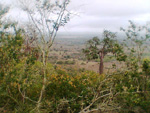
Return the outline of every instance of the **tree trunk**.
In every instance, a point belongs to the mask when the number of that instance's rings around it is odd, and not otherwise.
[[[43,65],[43,84],[40,94],[37,104],[37,110],[40,111],[41,103],[43,96],[43,95],[45,91],[47,79],[46,74],[47,65],[48,51],[45,52],[44,50],[43,55],[43,59],[42,57]]]
[[[103,60],[104,56],[104,53],[102,52],[99,53],[100,59],[99,72],[100,75],[103,74],[104,68]]]

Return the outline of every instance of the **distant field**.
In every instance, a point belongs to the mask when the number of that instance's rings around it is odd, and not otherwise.
[[[50,62],[57,65],[65,65],[65,67],[72,68],[80,69],[91,70],[97,72],[98,72],[99,66],[99,59],[92,61],[87,62],[87,60],[85,58],[83,52],[82,54],[82,50],[85,46],[86,41],[90,38],[76,38],[78,39],[72,38],[59,38],[58,40],[57,38],[53,46],[49,55],[49,62]],[[115,57],[114,57],[110,54],[104,58],[104,65],[105,69],[103,70],[107,73],[108,72],[112,72],[113,70],[120,69],[123,67],[123,63],[119,62],[116,61]],[[142,58],[150,57],[150,53],[149,50],[146,50],[143,54]],[[111,66],[115,64],[115,67]]]

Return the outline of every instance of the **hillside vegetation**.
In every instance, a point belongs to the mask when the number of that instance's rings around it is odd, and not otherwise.
[[[63,49],[63,47],[57,50],[54,45],[51,49],[48,45],[41,46],[42,43],[35,45],[36,41],[32,39],[24,29],[19,28],[17,24],[13,23],[6,23],[1,20],[0,23],[0,112],[3,113],[150,113],[150,61],[148,47],[149,47],[146,43],[150,38],[149,25],[139,26],[130,21],[129,26],[127,29],[122,29],[126,35],[126,40],[119,42],[115,39],[116,35],[109,31],[104,31],[104,37],[101,41],[99,38],[94,38],[87,41],[86,46],[82,46],[82,48],[76,48],[77,52],[73,54]],[[84,68],[87,64],[86,62],[91,60],[101,66],[105,65],[102,69],[100,66],[100,73],[98,73],[98,67],[96,72],[92,71],[88,68]],[[106,62],[112,62],[106,65],[112,68],[106,72],[105,66]],[[1,18],[8,11],[2,10],[0,14]],[[63,59],[60,57],[63,52]],[[47,41],[42,44],[48,44]],[[129,47],[128,41],[131,43]]]

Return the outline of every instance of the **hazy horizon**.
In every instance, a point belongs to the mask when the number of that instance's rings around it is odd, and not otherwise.
[[[59,33],[60,34],[72,34],[77,35],[81,33],[82,34],[86,33],[95,34],[101,33],[104,29],[110,30],[114,32],[118,32],[120,29],[120,27],[126,27],[129,25],[128,20],[131,20],[139,24],[144,24],[148,21],[150,21],[150,0],[101,0],[71,0],[68,9],[73,14],[70,18],[70,20],[66,25],[66,26],[60,28]],[[18,8],[18,4],[17,0],[0,0],[0,3],[4,5],[5,4],[6,4],[11,7],[10,10],[8,17],[12,17],[14,20],[18,20],[21,23],[27,19],[27,15]]]

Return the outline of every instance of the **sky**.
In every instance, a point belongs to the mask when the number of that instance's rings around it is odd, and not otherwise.
[[[74,33],[78,32],[83,33],[96,33],[101,32],[105,29],[113,31],[119,31],[120,29],[120,27],[126,27],[129,25],[128,20],[131,20],[139,24],[144,24],[149,21],[150,21],[150,0],[71,0],[71,3],[70,3],[68,8],[70,11],[75,13],[75,15],[71,16],[71,18],[69,22],[66,26],[60,29],[60,32],[65,33],[70,33],[74,32]],[[11,9],[11,14],[13,14],[15,19],[22,18],[21,20],[25,20],[24,15],[24,13],[19,13],[18,9],[15,8],[15,7],[17,3],[15,0],[0,0],[0,3],[5,4],[11,5],[12,11]]]

